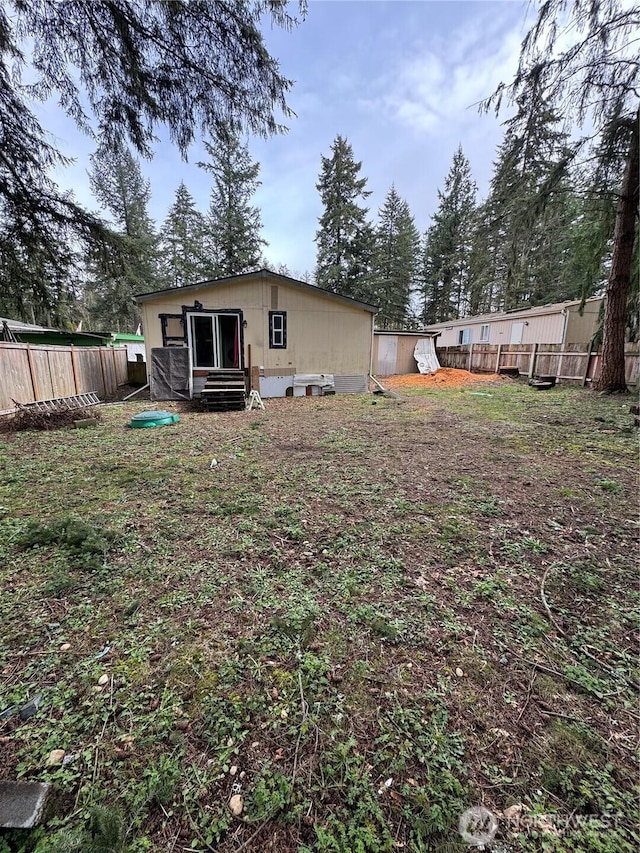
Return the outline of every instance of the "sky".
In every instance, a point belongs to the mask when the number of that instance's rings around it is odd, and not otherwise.
[[[265,25],[265,40],[270,53],[279,60],[282,73],[295,82],[288,101],[297,116],[288,120],[288,133],[267,139],[249,138],[248,143],[252,158],[260,163],[261,185],[253,201],[261,209],[266,260],[272,268],[282,264],[295,276],[314,272],[316,248],[314,240],[322,207],[316,187],[322,156],[330,156],[330,145],[339,133],[349,141],[371,194],[367,201],[373,222],[392,184],[408,203],[420,233],[428,228],[456,148],[461,144],[482,197],[486,196],[496,150],[507,115],[479,114],[477,104],[502,81],[510,82],[516,69],[521,41],[527,32],[527,2],[513,0],[478,2],[388,0],[310,0],[307,18],[291,32]],[[185,163],[176,149],[160,137],[153,161],[141,161],[142,171],[151,183],[150,214],[160,226],[183,179],[203,213],[208,207],[211,185],[207,175],[194,164],[205,156],[199,146],[193,146]],[[98,207],[89,190],[88,167],[94,144],[67,119],[53,101],[37,110],[45,127],[52,132],[60,149],[75,162],[54,176],[61,187],[74,190],[77,199],[94,211]]]

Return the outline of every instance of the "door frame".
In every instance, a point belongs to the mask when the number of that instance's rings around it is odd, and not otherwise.
[[[189,350],[190,374],[190,393],[192,393],[193,375],[194,369],[209,369],[207,368],[194,368],[193,361],[193,346],[190,319],[190,315],[206,314],[209,315],[237,315],[238,319],[239,337],[239,366],[237,369],[245,370],[244,345],[244,326],[243,311],[240,309],[221,309],[217,308],[213,309],[203,308],[202,304],[196,301],[193,306],[182,306],[182,312],[187,342]],[[210,368],[211,371],[222,370],[226,368]]]

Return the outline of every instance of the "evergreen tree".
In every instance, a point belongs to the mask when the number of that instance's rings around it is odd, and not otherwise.
[[[288,27],[295,23],[285,3],[259,0],[228,0],[214,5],[207,0],[184,2],[135,2],[128,0],[82,3],[8,0],[0,5],[0,228],[0,255],[3,271],[4,304],[37,316],[55,310],[55,281],[66,277],[66,259],[80,246],[108,245],[112,236],[99,220],[82,209],[70,194],[62,193],[50,177],[51,170],[67,163],[31,109],[31,100],[53,97],[84,133],[100,138],[112,149],[130,142],[137,152],[150,156],[160,124],[168,128],[169,136],[184,156],[198,132],[208,133],[228,117],[254,132],[266,135],[281,130],[275,112],[291,115],[284,98],[292,84],[281,75],[277,61],[268,54],[261,31],[261,17],[267,14],[276,25]],[[33,288],[28,299],[20,295],[31,270],[35,268],[53,277]]]
[[[572,115],[581,127],[587,123],[625,147],[625,167],[619,190],[613,234],[611,262],[606,291],[602,371],[598,386],[599,390],[614,391],[626,389],[624,349],[634,247],[636,241],[640,179],[640,110],[636,99],[640,84],[640,64],[637,59],[637,31],[640,23],[637,6],[624,4],[617,0],[593,0],[585,7],[584,0],[549,0],[541,4],[536,21],[523,42],[517,75],[509,87],[502,84],[484,106],[499,109],[505,94],[512,98],[533,89],[545,92],[550,101],[561,105],[564,116]],[[558,42],[568,34],[575,34],[575,40],[566,47]],[[586,144],[582,139],[576,147]]]
[[[425,236],[422,263],[422,321],[427,324],[448,320],[468,313],[470,302],[470,272],[471,236],[474,223],[476,186],[472,178],[469,163],[460,145],[454,155],[452,165],[445,180],[444,191],[438,191],[439,207]]]
[[[373,301],[380,309],[375,321],[379,328],[404,328],[407,324],[411,294],[415,285],[418,266],[420,238],[408,205],[398,194],[392,186],[378,215],[378,225],[376,229],[376,246],[373,275],[374,287]]]
[[[79,300],[78,282],[82,273],[82,259],[68,229],[62,223],[50,221],[49,244],[44,246],[26,224],[21,229],[7,217],[0,200],[0,315],[42,325],[63,328],[72,327],[82,309]]]
[[[206,245],[206,222],[204,217],[197,209],[194,200],[182,181],[176,192],[174,202],[169,211],[161,230],[160,243],[162,258],[162,269],[165,285],[169,287],[178,287],[193,284],[204,279],[215,277],[215,273],[207,256]]]
[[[150,183],[143,178],[139,164],[127,147],[109,148],[102,146],[91,158],[90,181],[93,193],[109,217],[113,233],[112,251],[97,253],[90,261],[89,278],[85,287],[85,301],[91,323],[108,329],[133,331],[140,319],[140,311],[134,299],[135,294],[155,289],[159,284],[159,263],[157,239],[147,209],[150,197]]]
[[[354,161],[352,147],[342,136],[337,136],[331,147],[331,157],[321,157],[321,170],[317,186],[325,210],[319,220],[320,227],[316,234],[317,256],[315,279],[318,286],[336,293],[367,301],[371,297],[371,265],[374,247],[373,231],[367,220],[368,209],[361,204],[371,193],[365,189],[367,179],[359,176],[362,163]]]
[[[500,147],[486,206],[491,245],[495,254],[492,265],[494,278],[491,307],[497,310],[506,310],[554,301],[563,297],[558,284],[564,257],[563,235],[570,224],[571,214],[569,202],[571,191],[568,176],[568,165],[572,157],[566,146],[566,136],[555,128],[560,120],[539,92],[528,91],[519,98],[517,114],[507,123],[504,139]]]
[[[227,125],[216,131],[214,144],[204,143],[211,162],[197,164],[213,175],[214,182],[207,221],[207,253],[210,259],[212,276],[226,276],[241,273],[256,269],[260,264],[262,250],[267,244],[260,236],[262,225],[259,207],[251,206],[251,200],[260,184],[258,177],[260,166],[252,161],[247,146],[242,145],[237,135]]]

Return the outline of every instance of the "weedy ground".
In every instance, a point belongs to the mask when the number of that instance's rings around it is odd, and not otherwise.
[[[0,831],[0,851],[171,851],[369,853],[465,850],[457,819],[469,806],[482,804],[502,818],[492,850],[634,852],[640,843],[635,785],[638,720],[637,445],[627,400],[562,387],[541,394],[515,381],[449,390],[407,390],[402,400],[361,395],[267,401],[267,412],[209,414],[183,408],[179,424],[158,429],[127,430],[127,421],[150,403],[104,406],[102,422],[93,430],[0,435],[0,711],[42,695],[37,713],[24,722],[15,714],[0,722],[0,777],[52,781],[58,793],[55,816],[36,831]],[[50,753],[65,749],[64,763],[47,765]]]

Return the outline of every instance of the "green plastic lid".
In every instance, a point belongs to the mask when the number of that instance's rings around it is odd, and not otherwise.
[[[130,426],[134,428],[146,428],[166,425],[179,422],[179,416],[166,411],[147,411],[131,417]]]

